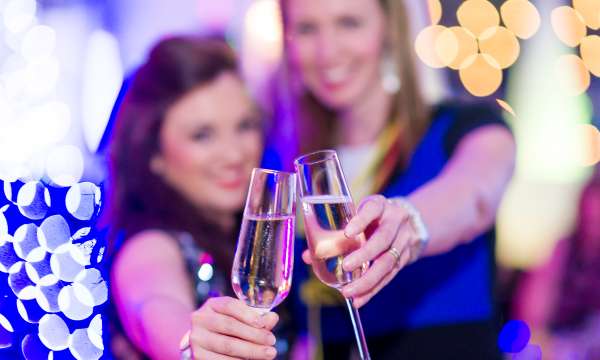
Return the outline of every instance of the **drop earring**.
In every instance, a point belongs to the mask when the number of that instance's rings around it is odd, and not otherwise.
[[[399,91],[401,87],[401,80],[398,74],[396,64],[393,57],[390,53],[386,51],[383,55],[380,66],[380,72],[382,84],[383,89],[388,93],[393,94]]]

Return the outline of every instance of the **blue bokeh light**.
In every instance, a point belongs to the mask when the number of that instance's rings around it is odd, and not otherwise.
[[[531,335],[530,329],[524,321],[518,320],[511,320],[505,324],[500,333],[498,340],[498,345],[501,350],[506,353],[517,353],[523,350],[527,345],[530,339]]]

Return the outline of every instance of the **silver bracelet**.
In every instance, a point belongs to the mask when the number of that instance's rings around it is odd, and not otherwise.
[[[420,213],[418,209],[405,197],[393,197],[395,198],[388,199],[388,201],[401,207],[408,213],[410,223],[413,228],[414,229],[419,241],[412,250],[410,263],[414,262],[419,259],[426,247],[430,238],[429,233]]]

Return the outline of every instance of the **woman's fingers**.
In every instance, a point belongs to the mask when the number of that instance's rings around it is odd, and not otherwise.
[[[350,221],[345,228],[345,237],[352,238],[365,231],[369,224],[378,219],[382,216],[385,209],[386,199],[383,195],[373,195],[364,199],[359,206],[357,213]]]
[[[306,263],[304,264],[311,265],[312,263],[312,258],[309,250],[307,249],[302,252],[302,260]]]
[[[192,358],[196,360],[238,360],[236,358],[215,353],[202,348],[198,348],[198,350],[197,350],[193,353]]]
[[[218,333],[223,335],[235,337],[244,340],[260,345],[265,345],[270,346],[274,345],[276,340],[274,335],[270,331],[263,329],[259,329],[248,325],[230,316],[212,312],[201,312],[192,319],[193,325],[203,326],[203,327],[212,332]]]
[[[268,360],[273,359],[276,355],[275,347],[254,344],[247,341],[213,332],[199,326],[190,336],[194,357],[203,358],[198,355],[205,351],[211,352],[222,356],[237,358],[263,360]]]
[[[345,271],[352,271],[366,262],[372,261],[389,248],[394,241],[401,228],[401,224],[393,221],[383,221],[364,245],[344,258],[343,267]]]
[[[230,316],[240,321],[256,328],[264,328],[266,325],[266,320],[257,309],[253,309],[240,300],[229,297],[218,297],[207,300],[206,304],[214,311],[221,314]]]
[[[402,269],[410,260],[410,253],[404,250],[400,255],[399,260],[393,255],[388,252],[383,253],[379,258],[374,261],[370,269],[362,276],[343,288],[342,292],[345,297],[352,297],[355,307],[359,308],[365,304],[386,285],[391,281],[398,271]]]

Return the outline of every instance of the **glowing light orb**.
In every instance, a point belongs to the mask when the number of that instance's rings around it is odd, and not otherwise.
[[[565,44],[571,47],[577,46],[586,35],[587,29],[583,18],[580,13],[568,6],[562,6],[554,9],[551,14],[551,23],[554,31],[558,38]]]
[[[431,25],[433,25],[438,24],[441,19],[442,15],[442,6],[440,1],[438,0],[427,0],[428,10]]]
[[[479,46],[482,53],[489,55],[494,58],[502,69],[510,67],[518,58],[520,51],[520,46],[518,41],[514,34],[505,27],[499,26],[500,27],[491,28],[483,32],[479,39]]]
[[[527,39],[533,36],[539,29],[541,22],[541,18],[537,9],[530,1],[524,0],[508,0],[503,3],[500,9],[501,16],[504,24],[510,30],[517,36],[522,39]]]
[[[479,37],[486,29],[500,25],[500,16],[494,5],[490,2],[486,0],[467,0],[461,4],[457,11],[457,16],[459,24],[467,29],[477,37]]]
[[[69,344],[69,330],[66,324],[58,315],[52,314],[46,314],[39,322],[38,336],[42,343],[49,349],[55,351],[65,350]]]
[[[581,57],[585,65],[590,72],[595,76],[600,77],[600,36],[596,35],[590,35],[582,39],[580,46]],[[600,11],[599,13],[599,19],[600,17]]]
[[[575,96],[581,94],[587,90],[591,81],[590,75],[582,59],[573,54],[567,54],[559,57],[556,61],[554,69],[556,78],[558,83],[567,95]]]
[[[78,182],[82,177],[84,166],[84,161],[80,149],[75,146],[70,145],[66,145],[55,148],[48,155],[46,166],[47,174],[54,183],[59,186],[71,186]]]
[[[600,28],[600,1],[596,0],[573,0],[573,5],[574,9],[578,11],[584,19],[586,25],[590,28],[596,30]]]
[[[458,26],[455,26],[448,29],[453,32],[453,33],[457,42],[457,51],[456,55],[453,60],[448,66],[454,70],[458,70],[462,68],[465,64],[465,60],[473,55],[476,55],[478,51],[478,47],[477,40],[471,33],[462,27]]]
[[[21,214],[32,220],[39,220],[44,218],[51,205],[49,191],[41,182],[35,181],[27,183],[20,188],[17,197],[17,204]]]
[[[459,76],[466,89],[473,95],[482,97],[490,95],[496,91],[501,84],[503,75],[499,65],[491,56],[484,54],[478,54],[472,56],[464,62],[468,64],[459,70]]]
[[[70,231],[67,221],[60,215],[52,215],[44,220],[40,226],[37,233],[41,245],[47,252],[53,253],[59,246],[70,243]]]

